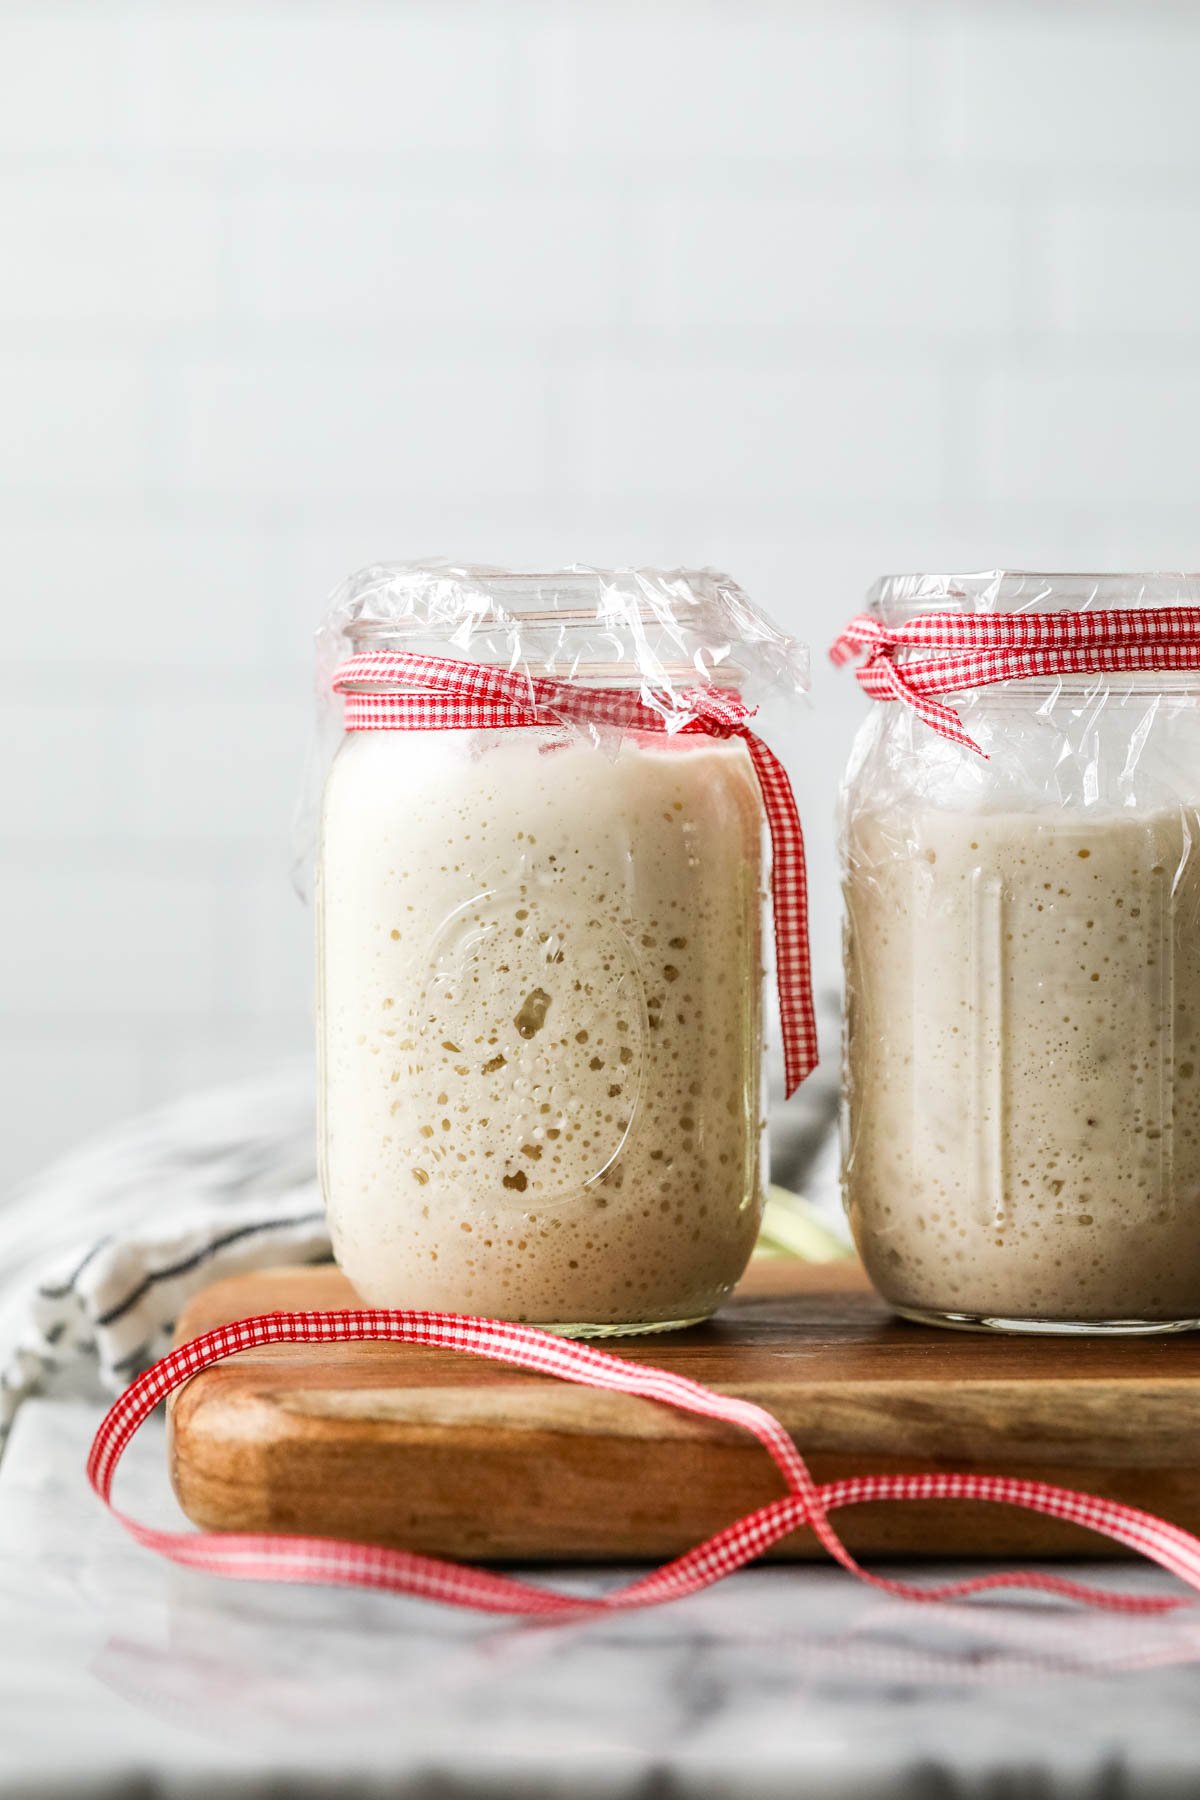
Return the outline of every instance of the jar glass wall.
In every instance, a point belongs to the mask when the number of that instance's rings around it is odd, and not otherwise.
[[[951,699],[986,758],[944,740],[901,704],[873,706],[857,740],[843,794],[842,835],[846,912],[844,1194],[855,1237],[874,1284],[901,1313],[943,1323],[1044,1330],[1170,1330],[1200,1320],[1200,687],[1197,675],[1146,672],[1008,682]],[[899,579],[878,584],[871,603],[885,623],[945,608],[1002,612],[1196,603],[1179,578],[1123,578],[1007,576]]]
[[[767,876],[763,803],[745,742],[689,732],[595,729],[550,720],[537,728],[349,731],[334,757],[326,782],[320,829],[318,899],[322,1175],[336,1256],[366,1302],[506,1317],[589,1335],[669,1327],[710,1315],[742,1273],[758,1232],[763,1194],[763,913]],[[596,659],[595,618],[566,579],[530,601],[504,588],[499,636],[519,627],[525,656],[575,689],[618,691],[637,676],[625,658]],[[696,681],[677,644],[659,667],[669,682]],[[421,612],[422,649],[438,648],[437,619]],[[478,631],[471,649],[491,655]]]

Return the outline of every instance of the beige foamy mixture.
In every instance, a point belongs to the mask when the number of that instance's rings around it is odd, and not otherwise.
[[[1094,820],[927,810],[897,822],[860,813],[848,828],[847,1044],[848,1126],[845,1189],[853,1230],[874,1282],[893,1304],[928,1311],[1055,1321],[1200,1318],[1200,820],[1194,810]]]
[[[760,1219],[761,802],[743,744],[631,735],[616,754],[526,731],[350,734],[335,760],[326,789],[319,915],[323,1182],[338,1261],[368,1303],[465,1311],[552,1324],[626,1325],[703,1317],[742,1274]]]

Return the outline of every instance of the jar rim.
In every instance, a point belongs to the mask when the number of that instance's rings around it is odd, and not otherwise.
[[[808,649],[772,621],[729,576],[713,569],[591,568],[520,570],[442,562],[370,564],[341,583],[317,637],[319,666],[331,672],[350,652],[396,650],[455,657],[566,682],[649,686],[656,691],[713,685],[737,687],[752,705],[773,694],[793,696],[808,688]]]
[[[622,614],[652,624],[661,621],[664,609],[648,599],[636,599],[628,595],[628,577],[635,571],[570,569],[533,571],[488,570],[475,572],[485,577],[486,593],[497,598],[496,614],[529,625],[594,625],[597,621],[597,602],[606,587],[620,583],[623,597]],[[429,630],[429,622],[417,616],[387,618],[359,617],[347,625],[347,636],[354,642],[386,635],[418,635]],[[591,604],[557,605],[558,597],[580,601],[587,595]],[[702,574],[687,571],[684,579],[702,580]]]
[[[365,597],[365,610],[352,605],[343,629],[352,643],[385,635],[423,635],[433,628],[461,630],[465,624],[471,636],[491,626],[522,625],[532,627],[641,625],[664,626],[678,633],[710,625],[712,613],[724,599],[745,600],[731,577],[710,569],[653,570],[630,567],[515,570],[486,566],[460,568],[431,563],[424,565],[373,565],[351,577],[343,586],[353,602]]]
[[[551,677],[567,686],[642,689],[647,686],[646,676],[622,663],[577,661]],[[740,671],[731,665],[705,667],[679,662],[661,664],[660,669],[661,679],[673,688],[702,687],[733,693],[740,693]],[[369,693],[419,691],[410,686],[406,688],[402,678],[395,681],[378,677],[345,681],[342,692]],[[481,654],[479,658],[451,657],[454,661],[487,663],[496,660]],[[398,635],[391,631],[389,637],[395,639]],[[375,648],[387,647],[376,643]]]
[[[990,570],[963,574],[899,574],[882,576],[874,582],[867,595],[867,608],[885,624],[897,625],[928,612],[997,613],[1047,613],[1059,611],[1121,610],[1200,605],[1200,573],[1177,571],[1120,572]]]

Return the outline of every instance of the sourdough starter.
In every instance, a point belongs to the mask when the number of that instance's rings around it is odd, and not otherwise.
[[[857,1242],[877,1287],[895,1305],[924,1311],[1048,1321],[1181,1320],[1200,1317],[1200,824],[1195,810],[1104,817],[928,810],[883,819],[864,809],[851,816],[847,833],[848,1123],[846,1198]]]
[[[708,1315],[741,1275],[759,1227],[762,809],[751,761],[741,742],[629,734],[618,752],[540,730],[350,733],[336,757],[326,789],[319,915],[323,1181],[338,1261],[368,1303],[464,1311],[541,1323],[613,1327],[673,1322]]]

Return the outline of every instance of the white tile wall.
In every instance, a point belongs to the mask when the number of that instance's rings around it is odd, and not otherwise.
[[[938,334],[977,340],[1014,327],[1018,316],[1017,240],[1022,211],[1010,198],[985,196],[949,180],[934,194],[886,172],[873,182],[800,176],[791,167],[743,176],[720,174],[701,185],[693,178],[666,180],[639,210],[642,255],[632,301],[637,321],[668,330],[697,325],[736,335],[766,327],[795,335],[806,329],[841,338],[920,341]],[[964,285],[970,282],[974,303],[964,306]],[[887,270],[903,269],[903,280],[888,279]]]
[[[280,352],[264,339],[256,349],[200,358],[186,355],[162,379],[167,422],[164,459],[156,478],[165,499],[198,499],[239,509],[262,504],[320,506],[352,503],[360,497],[412,505],[414,496],[427,503],[454,489],[487,499],[540,498],[547,486],[547,378],[536,359],[523,352],[495,363],[473,351],[468,361],[442,353],[432,362],[411,337],[368,351],[332,338],[314,363],[311,345]]]
[[[0,286],[0,323],[10,327],[63,323],[82,329],[82,344],[102,327],[138,330],[165,324],[195,324],[219,318],[227,301],[221,197],[209,180],[179,172],[167,180],[157,168],[138,165],[122,169],[73,165],[39,169],[34,180],[23,170],[6,169],[0,179],[0,216],[4,218],[6,275]]]
[[[712,0],[644,7],[624,2],[611,7],[563,6],[528,10],[533,140],[553,152],[606,154],[619,159],[625,170],[637,170],[649,156],[707,164],[716,159],[874,157],[889,161],[908,135],[911,105],[910,24],[905,7],[880,3],[729,5]]]
[[[1183,369],[1167,360],[1148,368],[1121,358],[1090,355],[1079,361],[1037,356],[1013,368],[990,372],[979,386],[978,412],[981,480],[986,494],[999,502],[1045,501],[1085,507],[1097,493],[1108,493],[1114,504],[1187,507],[1196,498],[1197,458],[1191,439],[1200,415],[1200,369]]]
[[[373,354],[405,348],[407,333],[441,328],[448,333],[529,336],[536,331],[617,326],[626,310],[625,251],[629,241],[631,209],[621,188],[601,171],[557,170],[534,158],[517,158],[492,171],[481,167],[471,173],[472,192],[463,193],[463,174],[440,172],[433,158],[399,172],[333,176],[323,171],[282,176],[270,169],[243,191],[234,210],[237,247],[235,307],[253,321],[335,327],[353,316],[359,331],[369,332]]]
[[[437,0],[395,6],[296,0],[210,7],[198,1],[170,7],[132,6],[127,56],[134,87],[127,141],[151,151],[195,150],[233,156],[288,152],[311,158],[326,153],[390,156],[401,149],[422,157],[449,150],[470,150],[487,160],[514,132],[510,96],[522,55],[520,6],[439,5]]]
[[[89,353],[86,322],[79,348],[44,350],[25,347],[0,349],[0,415],[7,427],[0,437],[0,482],[20,519],[21,502],[44,503],[57,512],[61,504],[100,500],[107,505],[141,501],[148,471],[146,456],[150,376],[134,353]],[[71,279],[69,264],[61,278]]]
[[[1200,240],[1195,199],[1178,192],[1148,192],[1135,183],[1092,199],[1062,199],[1046,209],[1043,228],[1049,276],[1049,318],[1054,328],[1068,332],[1194,337],[1197,319],[1196,295],[1200,287]]]
[[[960,156],[970,162],[1065,176],[1076,171],[1096,175],[1131,169],[1170,175],[1200,157],[1200,118],[1193,103],[1200,46],[1200,18],[1191,6],[1106,3],[1080,8],[1065,0],[1019,0],[1016,6],[987,3],[932,10],[923,23],[920,58],[927,50],[929,86],[918,85],[926,141],[940,153]]]
[[[802,494],[802,506],[841,501],[852,486],[860,503],[917,503],[941,486],[942,438],[936,363],[920,355],[908,369],[877,359],[761,366],[746,360],[707,361],[694,356],[669,368],[650,358],[607,357],[560,381],[565,454],[559,478],[586,497],[687,504],[707,492],[719,508],[756,511],[766,505],[787,509]],[[781,431],[783,418],[796,427]]]
[[[99,854],[65,834],[61,846],[50,852],[16,839],[17,866],[6,871],[4,983],[9,1022],[18,1040],[26,1027],[58,1024],[63,1040],[70,1040],[78,1022],[92,1034],[120,1025],[135,1033],[141,1020],[177,1020],[181,1031],[208,1014],[217,998],[227,999],[223,974],[229,947],[220,941],[221,899],[227,876],[219,861],[201,872],[202,858],[190,867],[165,852],[160,856],[137,846],[127,852],[118,837]],[[82,760],[90,753],[83,734],[65,749]],[[55,1094],[51,1104],[62,1110],[63,1095]],[[16,1108],[10,1116],[19,1129],[22,1117]]]
[[[358,561],[446,553],[505,561],[709,561],[723,564],[816,649],[813,710],[784,731],[809,829],[818,979],[836,977],[832,788],[860,707],[851,679],[827,670],[818,652],[883,567],[1195,563],[1200,361],[1200,18],[1193,7],[1056,0],[657,0],[174,0],[0,0],[0,693],[7,778],[0,786],[0,1077],[6,1097],[3,1184],[115,1115],[204,1081],[241,1075],[307,1043],[309,919],[291,891],[289,833],[309,707],[308,636],[328,588]]]
[[[260,524],[215,516],[215,509],[200,509],[195,521],[168,516],[137,493],[127,493],[121,509],[82,505],[66,493],[62,480],[39,493],[36,509],[28,500],[12,508],[0,488],[6,601],[0,644],[0,683],[10,678],[23,696],[53,668],[56,691],[61,691],[67,670],[79,693],[98,688],[128,697],[204,685],[222,690],[232,676],[247,682],[272,666],[279,623],[270,616],[277,585],[275,549]]]
[[[5,5],[2,18],[4,53],[0,58],[0,144],[20,156],[45,150],[77,155],[86,161],[90,154],[102,153],[122,139],[129,97],[127,43],[130,21],[129,10],[103,6],[58,7],[50,0],[47,4]]]

